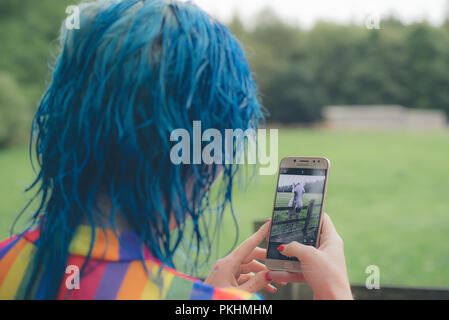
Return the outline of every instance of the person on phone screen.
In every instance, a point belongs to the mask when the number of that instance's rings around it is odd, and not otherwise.
[[[303,275],[269,271],[259,260],[265,260],[265,250],[258,247],[269,231],[269,222],[227,256],[217,261],[204,283],[175,269],[177,265],[189,264],[194,274],[200,266],[198,253],[208,251],[218,234],[223,210],[229,205],[238,165],[232,164],[175,164],[169,156],[174,142],[169,138],[174,129],[181,128],[192,134],[192,121],[200,121],[203,129],[213,128],[224,134],[225,129],[255,129],[265,116],[243,51],[236,40],[225,27],[193,4],[167,0],[126,1],[110,0],[80,4],[80,29],[69,29],[63,24],[60,37],[61,51],[54,65],[52,80],[40,103],[34,118],[31,141],[37,177],[28,190],[34,190],[32,223],[22,232],[0,243],[0,299],[260,299],[259,290],[276,291],[273,282],[283,285],[288,281],[307,281],[318,298],[350,298],[342,243],[327,215],[324,222],[320,249],[290,243],[284,246],[282,254],[298,257],[303,264]],[[177,261],[176,255],[182,248],[188,254]],[[218,192],[209,192],[216,179]],[[28,213],[28,205],[21,213]]]

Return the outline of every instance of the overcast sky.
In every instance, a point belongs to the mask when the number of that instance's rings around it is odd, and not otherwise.
[[[364,23],[368,16],[375,15],[381,17],[392,13],[405,22],[410,23],[416,21],[427,20],[431,23],[436,25],[441,24],[447,11],[447,0],[335,0],[220,0],[192,0],[198,5],[221,21],[228,22],[236,11],[251,26],[251,18],[265,7],[270,6],[282,17],[294,24],[307,28],[312,27],[317,20],[330,20],[336,22],[349,22]]]

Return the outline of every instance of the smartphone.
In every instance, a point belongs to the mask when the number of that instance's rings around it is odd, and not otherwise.
[[[324,211],[324,204],[326,195],[330,164],[329,160],[323,157],[289,157],[281,159],[276,187],[271,227],[268,241],[266,263],[267,268],[271,270],[279,270],[293,272],[301,272],[300,263],[297,258],[284,256],[276,249],[282,244],[287,244],[294,241],[307,245],[318,247],[322,216]]]

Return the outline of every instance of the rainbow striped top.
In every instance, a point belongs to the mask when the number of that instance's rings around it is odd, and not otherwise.
[[[220,288],[207,285],[197,279],[181,273],[169,267],[164,267],[160,272],[161,262],[151,257],[148,250],[144,250],[145,262],[148,272],[146,272],[142,262],[139,258],[141,253],[139,237],[134,232],[128,231],[119,232],[118,238],[111,229],[105,231],[97,229],[93,249],[87,267],[90,271],[79,280],[79,288],[67,289],[66,281],[71,273],[66,274],[61,284],[58,299],[80,299],[84,300],[99,299],[107,300],[120,299],[177,299],[181,300],[194,299],[198,300],[261,299],[259,294],[254,294],[234,288]],[[30,271],[33,252],[37,249],[35,243],[39,237],[39,230],[31,230],[20,236],[15,236],[0,243],[0,299],[16,299],[22,297],[27,284],[26,277]],[[91,228],[81,225],[70,245],[67,265],[76,266],[81,269],[87,255],[91,238]],[[39,284],[34,294],[35,299],[43,298],[43,285]],[[151,275],[159,275],[162,280],[158,286]]]

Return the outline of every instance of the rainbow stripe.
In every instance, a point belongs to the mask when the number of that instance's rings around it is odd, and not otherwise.
[[[66,274],[61,284],[58,299],[79,299],[83,300],[100,299],[130,299],[134,300],[145,299],[175,299],[184,300],[191,299],[196,300],[261,299],[260,295],[247,292],[234,288],[223,289],[207,285],[195,278],[187,276],[171,268],[165,267],[161,270],[161,262],[150,256],[148,250],[144,250],[145,263],[148,273],[145,271],[144,264],[140,261],[141,249],[139,238],[134,232],[124,231],[117,234],[110,230],[96,229],[93,249],[87,267],[88,272],[80,279],[79,289],[67,290],[66,283],[70,274]],[[21,236],[15,236],[0,243],[0,299],[20,299],[23,295],[29,279],[32,256],[36,249],[35,243],[39,237],[38,230],[32,230]],[[84,226],[80,226],[69,248],[70,255],[67,264],[81,267],[85,261],[92,235],[91,228]],[[45,272],[39,278],[39,284],[34,294],[34,299],[41,299],[43,295]]]

